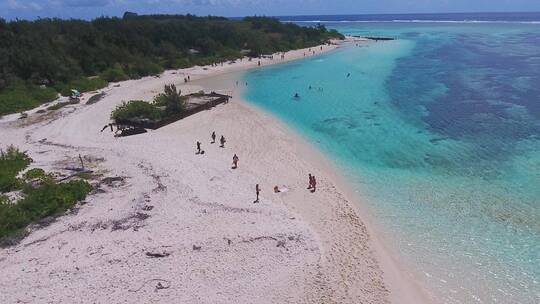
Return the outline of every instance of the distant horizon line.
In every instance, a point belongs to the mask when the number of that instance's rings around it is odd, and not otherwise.
[[[440,12],[418,13],[364,13],[342,14],[318,14],[296,15],[274,15],[276,16],[268,15],[256,15],[258,16],[281,17],[293,17],[316,16],[359,16],[382,15],[425,15],[448,14],[539,14],[540,11],[534,11],[530,12],[522,11],[475,11],[468,12],[463,11],[459,12]],[[247,17],[246,15],[242,17]]]
[[[540,14],[540,11],[534,11],[530,12],[524,11],[488,11],[466,12],[451,12],[407,13],[372,13],[334,14],[317,14],[295,15],[282,15],[258,14],[239,16],[224,16],[207,14],[209,15],[200,15],[187,12],[174,14],[170,13],[153,13],[149,14],[143,13],[140,14],[134,11],[127,10],[121,15],[103,15],[90,18],[73,18],[51,17],[45,17],[37,16],[33,19],[20,18],[16,17],[10,19],[0,16],[0,18],[7,21],[22,20],[56,19],[69,20],[94,20],[98,18],[109,17],[109,18],[118,17],[122,18],[122,15],[129,12],[137,14],[141,16],[150,16],[155,15],[168,16],[191,15],[199,17],[222,17],[230,19],[240,19],[248,17],[255,17],[253,16],[264,17],[277,18],[279,19],[287,17],[293,18],[304,17],[329,17],[352,16],[380,16],[413,15],[417,16],[422,15],[453,15],[476,14],[530,14],[528,15]],[[378,21],[377,19],[372,21]]]

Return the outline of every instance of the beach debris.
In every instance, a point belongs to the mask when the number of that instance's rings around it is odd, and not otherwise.
[[[145,128],[139,127],[126,127],[121,129],[119,134],[115,135],[117,137],[123,137],[147,133],[147,131]]]
[[[150,211],[155,207],[150,205],[146,205],[142,207],[142,210],[145,211]]]
[[[107,177],[103,178],[100,182],[100,185],[103,184],[113,188],[119,187],[125,184],[125,178],[127,177],[119,176],[116,176],[112,177]]]
[[[79,153],[78,157],[81,165],[81,169],[83,169],[80,171],[85,171],[85,169],[83,159]]]
[[[167,186],[164,185],[161,180],[161,176],[160,176],[156,174],[151,174],[151,176],[156,184],[156,187],[151,191],[154,193],[165,191],[167,190]]]
[[[202,246],[193,245],[193,249],[194,251],[198,251],[201,250]]]
[[[129,292],[137,292],[144,288],[148,283],[153,282],[158,282],[154,290],[156,292],[159,290],[166,289],[170,288],[171,284],[169,280],[162,279],[158,278],[154,279],[151,279],[143,282],[143,283],[139,288],[132,290],[134,289],[128,289]]]
[[[143,226],[142,222],[150,217],[150,215],[140,212],[136,212],[136,213],[118,220],[115,220],[109,223],[102,223],[101,229],[107,229],[107,227],[111,226],[111,231],[116,231],[120,230],[124,231],[132,228],[136,231]]]
[[[155,291],[163,289],[167,289],[171,286],[165,286],[160,283],[162,282],[158,282],[156,286],[156,290]]]
[[[162,253],[146,252],[146,256],[150,258],[161,258],[166,257],[170,255],[170,253],[163,251]]]

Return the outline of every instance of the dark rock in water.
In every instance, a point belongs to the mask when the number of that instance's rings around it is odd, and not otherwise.
[[[352,37],[362,38],[374,41],[386,41],[397,40],[394,38],[388,37],[384,37],[366,36],[354,36]]]
[[[438,138],[433,138],[429,140],[431,143],[435,144],[439,142],[439,141],[443,141],[449,139],[449,137],[442,137]]]

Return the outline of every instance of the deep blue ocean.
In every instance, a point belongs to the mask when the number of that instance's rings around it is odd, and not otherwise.
[[[438,297],[442,303],[540,303],[540,13],[513,14],[372,15],[368,16],[334,16],[282,17],[309,26],[318,21],[347,35],[394,37],[398,40],[348,46],[330,54],[249,72],[245,77],[251,85],[245,94],[247,100],[274,114],[319,148],[340,167],[362,198],[362,208],[383,236],[383,241],[423,286]],[[301,99],[292,98],[297,92]]]

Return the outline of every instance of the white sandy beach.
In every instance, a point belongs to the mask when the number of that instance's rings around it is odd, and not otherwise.
[[[103,90],[108,95],[94,105],[84,105],[90,94],[85,95],[81,104],[66,107],[48,118],[33,110],[26,121],[16,119],[19,115],[9,115],[0,120],[0,142],[2,147],[12,144],[26,151],[34,160],[32,166],[67,173],[61,168],[77,165],[79,153],[85,158],[89,167],[107,177],[122,177],[103,184],[76,211],[60,217],[52,224],[35,230],[17,245],[0,250],[0,303],[396,303],[428,303],[427,298],[387,255],[365,224],[351,197],[330,164],[309,145],[274,118],[240,100],[241,87],[234,85],[240,72],[257,66],[257,60],[243,61],[211,68],[196,67],[183,70],[165,72],[161,77],[151,77],[114,84]],[[168,83],[174,83],[185,93],[215,90],[233,95],[231,102],[197,114],[157,130],[125,138],[115,138],[108,130],[101,133],[101,128],[108,123],[111,111],[123,101],[134,99],[150,100]],[[209,143],[212,130],[228,139],[224,149]],[[318,191],[312,194],[306,189],[308,172],[318,177]],[[286,53],[286,61],[303,58],[306,49]],[[261,202],[254,205],[256,183],[262,185]],[[205,155],[195,155],[195,141],[201,141]],[[260,61],[263,66],[283,62],[276,57]],[[232,156],[239,155],[239,169],[231,169]],[[338,46],[324,46],[322,50],[313,47],[317,54],[333,50]],[[284,193],[273,193],[274,184],[290,189]],[[145,252],[169,254],[161,258],[149,258]],[[183,80],[188,74],[193,81],[186,85]]]

